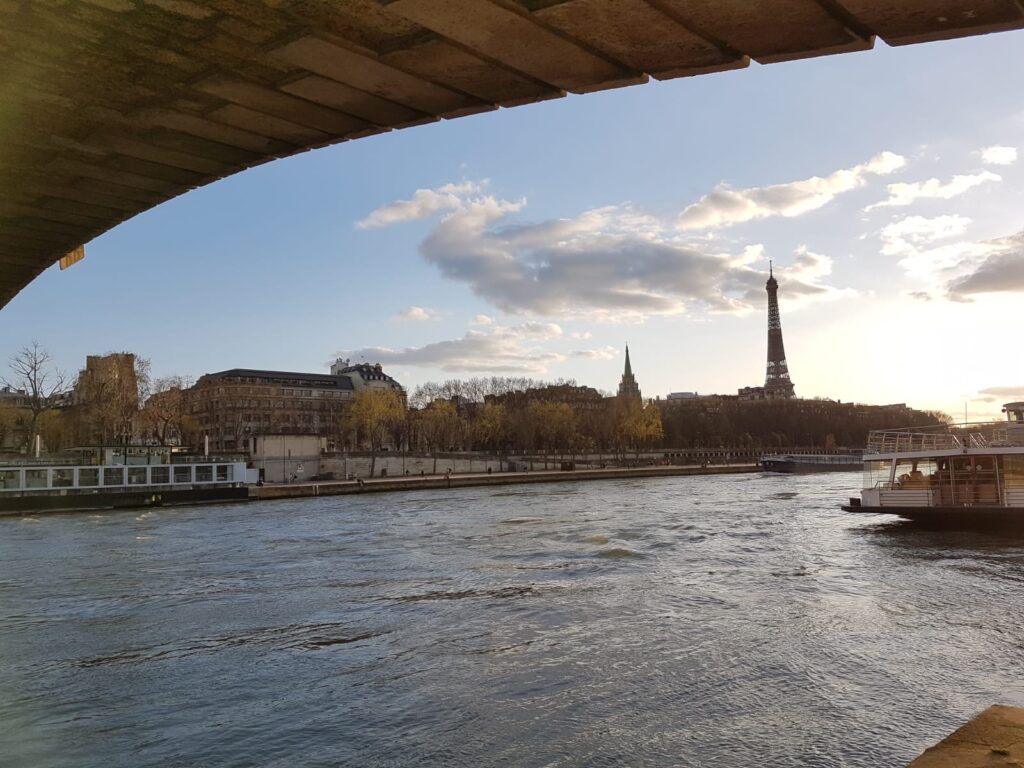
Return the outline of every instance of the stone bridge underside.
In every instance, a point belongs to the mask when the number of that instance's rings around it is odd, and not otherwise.
[[[1024,27],[1024,7],[1019,0],[0,0],[0,307],[59,257],[134,215],[193,188],[269,160],[337,142],[442,119],[624,85],[745,67],[752,60],[764,63],[871,48],[876,34],[892,46]]]

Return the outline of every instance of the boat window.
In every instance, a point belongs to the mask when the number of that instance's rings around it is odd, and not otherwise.
[[[216,468],[216,478],[218,482],[225,482],[231,480],[231,470],[233,468],[229,465],[218,465]]]
[[[25,488],[47,488],[47,469],[28,469],[25,473]]]
[[[888,483],[890,474],[890,468],[891,462],[888,460],[875,460],[864,462],[864,488],[873,488],[878,487],[880,483]]]
[[[1024,488],[1024,455],[1011,455],[1002,456],[1002,470],[1004,486],[1008,488]]]
[[[174,483],[192,483],[192,466],[175,466],[173,474],[174,476]]]
[[[106,467],[103,471],[103,486],[109,486],[124,485],[124,472],[122,467]]]
[[[896,487],[903,489],[917,489],[926,488],[939,482],[939,469],[935,460],[930,458],[897,459],[895,477]]]
[[[213,467],[210,465],[202,465],[196,467],[196,482],[212,482],[213,478]]]
[[[73,486],[73,469],[69,468],[58,468],[53,470],[52,483],[52,487],[59,488],[64,488]]]
[[[20,489],[20,470],[0,470],[0,489]]]
[[[132,467],[128,469],[128,485],[145,485],[147,482],[147,467]]]
[[[80,468],[78,475],[78,485],[81,487],[94,487],[99,485],[99,468]]]
[[[151,468],[151,484],[158,485],[167,484],[170,482],[169,475],[169,467],[163,466],[155,466]]]

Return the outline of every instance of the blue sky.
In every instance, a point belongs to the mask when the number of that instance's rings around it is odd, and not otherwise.
[[[50,268],[0,312],[0,355],[8,359],[23,343],[39,340],[66,372],[77,372],[87,354],[129,349],[151,359],[154,375],[198,375],[231,367],[321,371],[339,354],[383,362],[404,384],[492,373],[571,378],[610,391],[616,387],[626,341],[645,396],[684,390],[728,393],[763,381],[766,339],[763,285],[770,257],[776,264],[788,358],[798,394],[882,403],[897,402],[982,414],[1024,392],[1024,372],[1013,346],[1024,286],[1024,178],[1024,95],[1024,32],[961,40],[807,60],[560,99],[367,138],[267,164],[184,195],[137,217],[87,245],[87,259],[66,272]]]

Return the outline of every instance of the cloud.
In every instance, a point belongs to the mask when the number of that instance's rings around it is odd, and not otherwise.
[[[411,199],[395,201],[375,209],[365,218],[357,222],[355,226],[360,229],[377,228],[397,223],[422,219],[426,218],[439,211],[459,207],[464,195],[478,193],[487,182],[472,182],[450,183],[435,189],[417,189]]]
[[[683,312],[693,305],[715,312],[744,312],[764,303],[765,263],[764,246],[748,246],[738,254],[715,252],[705,240],[689,242],[672,225],[624,205],[587,210],[574,217],[530,223],[511,222],[510,218],[524,209],[525,201],[506,201],[488,195],[462,199],[460,205],[444,215],[420,246],[420,254],[447,278],[468,285],[474,293],[508,314],[578,317],[616,321]],[[776,270],[790,306],[796,299],[834,297],[842,294],[820,280],[830,272],[831,260],[823,256],[798,254],[796,264]]]
[[[934,178],[918,182],[888,184],[889,197],[887,199],[866,207],[865,212],[884,207],[901,207],[908,206],[920,199],[939,199],[948,200],[984,183],[1001,181],[1002,177],[990,171],[984,171],[973,175],[956,175],[946,183]]]
[[[980,150],[982,162],[989,165],[1010,165],[1017,161],[1018,156],[1018,152],[1017,148],[997,145]]]
[[[958,215],[944,215],[931,218],[919,216],[911,216],[892,222],[880,231],[882,246],[881,252],[885,255],[904,255],[917,252],[921,247],[939,240],[962,235],[972,219]]]
[[[605,346],[597,349],[588,349],[576,350],[569,353],[570,357],[594,360],[609,360],[614,359],[619,356],[620,352],[615,347],[609,346]]]
[[[494,324],[494,319],[486,314],[477,314],[472,321],[472,325],[486,326]]]
[[[927,302],[932,300],[932,297],[930,293],[926,291],[910,291],[906,294],[914,299]]]
[[[948,281],[947,285],[948,297],[958,301],[968,301],[977,294],[1005,292],[1024,292],[1024,231],[1014,235],[990,241],[981,246],[987,246],[987,253],[983,260],[972,265],[967,272]]]
[[[546,372],[549,366],[566,361],[565,355],[541,349],[543,343],[562,338],[565,332],[555,323],[527,322],[513,326],[493,326],[483,330],[469,330],[462,338],[438,341],[419,347],[409,347],[400,350],[378,347],[338,351],[335,356],[357,360],[363,360],[390,365],[437,368],[449,372],[542,374]]]
[[[396,319],[406,320],[420,322],[436,319],[437,314],[434,310],[417,306],[411,306],[394,315]]]
[[[979,394],[986,395],[990,395],[998,397],[1024,397],[1024,384],[1019,385],[990,387],[985,389],[979,390]]]
[[[825,177],[817,177],[781,184],[737,190],[723,184],[684,210],[678,218],[677,226],[684,230],[723,227],[771,216],[795,217],[820,208],[832,201],[836,196],[863,186],[870,175],[888,175],[904,167],[907,161],[900,155],[886,151],[867,162],[848,169],[838,170]]]

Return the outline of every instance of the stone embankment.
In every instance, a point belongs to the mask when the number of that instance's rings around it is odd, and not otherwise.
[[[1024,709],[1010,706],[995,705],[990,707],[935,746],[930,748],[910,764],[909,768],[992,768],[996,766],[1024,766]]]
[[[561,471],[505,472],[420,476],[405,476],[366,480],[265,485],[251,488],[250,495],[253,500],[258,500],[433,489],[507,485],[514,484],[613,479],[733,474],[761,471],[756,463],[720,466],[659,466]]]

